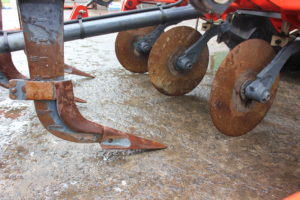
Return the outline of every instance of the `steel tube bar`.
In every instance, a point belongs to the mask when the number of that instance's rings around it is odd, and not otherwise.
[[[185,6],[183,7],[179,7],[167,9],[163,10],[163,12],[160,10],[142,13],[133,14],[122,16],[108,18],[102,19],[78,22],[79,23],[66,24],[64,27],[64,41],[70,41],[90,37],[133,29],[138,28],[156,25],[181,21],[200,17],[202,15],[200,11],[195,10],[192,6]],[[24,48],[24,38],[22,32],[18,32],[16,33],[8,34],[7,37],[3,36],[0,37],[0,53],[7,52],[11,52],[25,49]]]

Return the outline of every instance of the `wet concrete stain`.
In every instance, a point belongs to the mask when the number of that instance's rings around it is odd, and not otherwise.
[[[299,75],[284,74],[273,106],[264,120],[257,128],[244,136],[232,138],[223,135],[215,129],[210,119],[208,104],[211,83],[214,74],[211,70],[197,88],[187,95],[175,98],[162,95],[151,85],[147,74],[132,74],[121,67],[114,54],[113,43],[116,33],[65,44],[66,63],[72,64],[82,70],[96,75],[96,79],[87,79],[68,75],[65,77],[74,81],[76,96],[87,100],[88,104],[78,104],[79,109],[86,118],[123,131],[133,132],[139,136],[159,141],[169,146],[166,150],[154,151],[103,151],[98,144],[76,144],[59,139],[46,131],[35,116],[34,109],[31,102],[18,102],[7,100],[7,91],[0,89],[0,111],[10,107],[12,111],[20,106],[25,108],[15,120],[0,115],[1,140],[0,145],[0,199],[145,199],[280,199],[300,189],[300,134],[300,109],[299,105],[300,89]],[[16,52],[14,56],[16,65],[23,73],[27,73],[23,52]],[[211,44],[210,49],[212,54],[216,44]],[[90,46],[95,49],[81,48],[83,46]]]
[[[0,115],[3,115],[5,118],[16,119],[22,115],[22,111],[26,109],[24,108],[19,108],[21,109],[9,110],[0,110]]]

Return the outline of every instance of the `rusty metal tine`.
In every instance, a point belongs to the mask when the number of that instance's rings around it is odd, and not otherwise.
[[[26,79],[27,77],[22,74],[18,71],[13,63],[10,53],[2,53],[4,54],[0,54],[0,71],[5,74],[5,76],[9,79],[7,80],[14,79]]]
[[[167,146],[163,144],[136,136],[131,134],[125,133],[111,128],[105,127],[104,128],[104,133],[100,144],[103,149],[135,149],[152,150],[156,150],[163,149],[167,148]]]
[[[82,133],[71,130],[68,126],[67,127],[61,119],[57,111],[56,101],[34,101],[37,114],[38,117],[42,124],[49,132],[58,137],[72,142],[83,143],[96,143],[100,141],[101,139],[101,135],[99,134],[87,133]]]
[[[101,141],[99,141],[103,149],[161,149],[166,148],[166,146],[157,142],[152,141],[148,140],[129,134],[107,127],[101,125],[88,120],[83,117],[74,103],[73,88],[72,81],[65,81],[56,83],[56,90],[57,106],[59,115],[64,123],[74,131],[91,133],[100,134],[102,137]]]
[[[9,87],[8,82],[11,79],[22,79],[27,78],[18,71],[13,63],[10,53],[3,53],[1,54],[0,55],[0,73],[1,71],[0,78],[0,85],[6,88],[8,88]],[[4,29],[3,28],[2,9],[2,3],[0,0],[0,30]]]
[[[22,25],[26,48],[26,54],[29,66],[30,78],[33,80],[38,80],[51,81],[55,80],[60,81],[64,79],[63,30],[63,0],[18,0],[19,12]],[[101,137],[99,134],[79,133],[72,130],[62,122],[58,114],[55,100],[43,101],[34,101],[37,114],[41,122],[46,129],[53,134],[63,139],[75,142],[81,142],[86,143],[99,141]],[[33,33],[35,37],[31,37]]]
[[[74,67],[67,64],[66,65],[65,63],[64,68],[65,73],[73,74],[75,75],[87,77],[91,78],[95,78],[96,77],[88,73],[82,71]]]
[[[86,103],[88,102],[84,100],[77,97],[74,97],[74,101],[78,103]]]
[[[28,60],[29,67],[30,79],[35,80],[62,80],[64,76],[64,54],[63,23],[63,0],[18,0],[19,10],[23,31],[24,39],[26,47],[25,49]],[[31,35],[34,34],[34,37]]]
[[[30,72],[30,78],[45,81],[58,81],[55,83],[56,89],[56,101],[52,100],[46,101],[35,101],[35,104],[38,117],[47,130],[57,136],[70,141],[79,142],[99,142],[105,148],[126,149],[137,148],[150,149],[157,149],[166,148],[161,144],[147,140],[109,128],[103,126],[87,120],[80,113],[74,102],[73,86],[71,81],[63,81],[64,76],[63,33],[63,0],[18,0],[20,10],[21,20],[23,24],[23,31]]]
[[[0,70],[7,79],[7,80],[16,79],[27,79],[27,77],[19,72],[14,65],[11,57],[11,53],[4,53],[0,54]],[[89,77],[90,78],[95,78],[92,75],[81,71],[69,65],[65,64],[65,68],[64,68],[66,73],[73,74],[81,76]],[[8,88],[8,84],[6,80],[5,82],[1,80],[0,79],[0,84],[4,84],[2,85],[6,88]],[[87,102],[78,98],[75,100],[79,100],[76,102],[85,103]]]

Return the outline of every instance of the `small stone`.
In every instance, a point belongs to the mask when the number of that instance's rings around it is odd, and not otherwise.
[[[120,189],[122,188],[116,187],[113,189],[117,192],[122,192],[124,190]]]
[[[70,184],[73,185],[77,184],[77,182],[75,181],[71,181]]]
[[[16,175],[12,174],[10,174],[9,177],[9,179],[16,180],[17,179]]]
[[[16,175],[16,178],[19,179],[23,179],[25,178],[21,175]]]
[[[68,184],[64,183],[62,186],[63,189],[68,189],[68,187],[69,189]]]

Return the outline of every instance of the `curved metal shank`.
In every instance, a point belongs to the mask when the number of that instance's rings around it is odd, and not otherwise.
[[[38,117],[44,127],[51,133],[56,136],[69,141],[81,143],[92,143],[99,142],[101,137],[101,135],[97,134],[92,134],[76,132],[72,130],[64,124],[60,117],[58,112],[57,110],[57,106],[56,101],[35,101],[35,106],[37,114]]]
[[[25,76],[18,71],[13,63],[10,53],[1,53],[0,56],[0,85],[5,88],[9,88],[9,84],[8,81],[12,79],[26,79],[26,76]]]
[[[0,85],[3,87],[7,88],[9,87],[8,82],[11,79],[22,79],[27,78],[19,72],[14,65],[10,53],[1,53],[0,56]],[[3,22],[2,15],[2,3],[0,0],[0,30],[4,29],[3,28],[3,25],[2,20]]]
[[[78,109],[74,103],[73,86],[71,81],[63,81],[55,84],[56,89],[57,107],[59,115],[64,123],[74,131],[88,133],[92,133],[99,136],[99,140],[96,142],[100,142],[102,148],[109,149],[159,149],[166,148],[166,146],[149,140],[143,139],[133,135],[126,133],[107,127],[101,125],[90,121],[84,118],[80,113]]]
[[[35,99],[35,105],[38,117],[45,128],[53,134],[64,139],[75,142],[99,142],[103,148],[110,149],[161,149],[167,147],[159,143],[144,139],[103,126],[87,120],[80,114],[74,102],[73,87],[71,81],[63,81],[64,77],[63,34],[63,0],[18,0],[21,17],[23,25],[26,54],[28,58],[30,78],[36,81],[31,81],[32,90],[30,92],[28,87],[19,87],[16,80],[16,85],[20,89],[11,90],[15,95],[24,96],[23,94],[19,95],[20,92],[31,94],[31,97],[26,99]],[[26,80],[20,83],[26,85]]]

